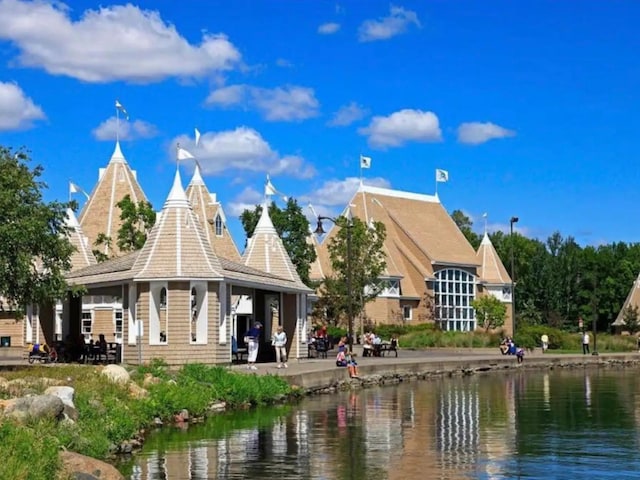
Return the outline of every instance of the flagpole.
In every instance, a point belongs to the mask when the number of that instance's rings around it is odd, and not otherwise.
[[[71,184],[71,180],[69,180],[68,185],[68,201],[71,202],[72,196],[72,194],[71,189],[72,191]]]
[[[363,176],[362,159],[362,155],[361,153],[359,158],[360,172],[360,184],[364,183],[363,182]]]
[[[119,143],[119,110],[117,106],[116,107],[116,142]],[[116,102],[117,104],[117,99]]]
[[[438,194],[438,185],[439,181],[438,183],[437,173],[436,172],[435,179],[435,194],[436,198]]]

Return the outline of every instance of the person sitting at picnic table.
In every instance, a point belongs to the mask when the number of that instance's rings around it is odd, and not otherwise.
[[[372,356],[373,352],[373,335],[371,332],[367,332],[364,336],[363,352],[363,356]]]

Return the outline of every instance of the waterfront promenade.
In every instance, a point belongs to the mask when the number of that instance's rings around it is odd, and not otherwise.
[[[287,369],[278,369],[276,363],[260,363],[255,371],[246,369],[246,364],[234,364],[229,367],[233,370],[244,373],[261,375],[269,374],[281,376],[291,384],[301,387],[309,391],[320,390],[343,385],[347,382],[364,382],[371,383],[382,378],[390,382],[395,379],[415,377],[419,378],[442,375],[466,374],[515,369],[572,368],[590,366],[610,366],[626,364],[640,364],[640,353],[634,352],[601,354],[597,356],[577,354],[557,354],[552,351],[542,354],[540,349],[526,353],[523,364],[518,364],[515,356],[505,356],[499,353],[498,349],[475,349],[469,348],[412,350],[400,348],[397,359],[394,355],[379,357],[362,357],[360,346],[354,346],[359,366],[360,379],[349,379],[346,367],[335,367],[335,356],[331,350],[326,359],[311,358],[290,359]],[[22,349],[7,349],[0,352],[0,369],[28,368],[29,364],[24,357]]]

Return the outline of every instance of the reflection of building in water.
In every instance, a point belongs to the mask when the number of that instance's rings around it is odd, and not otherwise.
[[[389,460],[401,450],[403,443],[401,417],[397,396],[393,396],[390,403],[388,394],[380,391],[374,391],[367,397],[363,412],[363,420],[365,435],[365,448],[368,465],[388,467]],[[387,403],[381,404],[383,397]]]
[[[481,412],[482,429],[481,436],[481,450],[479,454],[487,458],[484,467],[489,479],[498,478],[504,478],[504,465],[513,455],[516,438],[515,376],[507,376],[503,386],[499,386],[495,391],[499,397],[490,396],[490,407]],[[490,395],[493,391],[488,392],[482,391],[483,396]]]
[[[462,384],[452,382],[449,388],[442,390],[440,394],[436,419],[436,445],[440,459],[440,463],[444,469],[463,469],[475,463],[479,442],[479,400],[477,382]]]

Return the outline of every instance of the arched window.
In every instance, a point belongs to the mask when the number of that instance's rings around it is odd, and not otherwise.
[[[190,325],[190,333],[191,341],[194,342],[197,340],[197,323],[198,315],[197,306],[198,304],[197,291],[195,287],[192,287],[191,292],[191,299],[190,306],[191,304]]]
[[[221,217],[218,213],[215,218],[214,224],[215,226],[215,235],[218,236],[222,236],[223,234],[223,222]]]
[[[434,290],[435,310],[435,319],[440,325],[443,330],[464,331],[473,331],[476,327],[475,312],[471,304],[475,297],[475,276],[463,270],[451,268],[435,272]]]
[[[167,292],[166,288],[163,287],[160,292],[159,307],[162,309],[166,309],[167,303]]]

